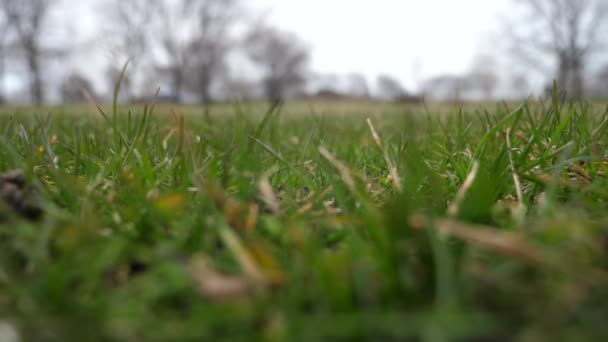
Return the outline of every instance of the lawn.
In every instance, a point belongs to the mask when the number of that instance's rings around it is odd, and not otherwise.
[[[608,336],[608,245],[607,112],[595,105],[560,101],[556,96],[542,103],[489,105],[445,110],[373,106],[336,113],[311,106],[269,108],[262,105],[226,105],[206,117],[193,108],[162,106],[119,106],[4,109],[0,121],[0,173],[20,169],[25,181],[0,176],[0,185],[18,192],[0,201],[0,322],[18,331],[23,341],[71,341],[332,340],[509,341],[607,340]]]

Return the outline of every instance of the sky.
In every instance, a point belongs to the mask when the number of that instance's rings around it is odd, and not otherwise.
[[[497,53],[495,40],[500,28],[500,18],[509,5],[510,0],[303,0],[250,0],[252,7],[267,12],[267,20],[285,29],[297,33],[312,49],[312,70],[325,73],[344,73],[359,72],[371,79],[385,73],[396,77],[412,90],[423,79],[444,73],[454,74],[464,72],[471,67],[473,56],[477,53]]]

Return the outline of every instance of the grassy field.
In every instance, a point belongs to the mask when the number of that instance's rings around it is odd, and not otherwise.
[[[0,119],[0,172],[21,168],[30,187],[19,200],[45,212],[38,220],[20,216],[14,201],[0,201],[0,323],[18,331],[23,341],[168,341],[237,340],[302,341],[327,340],[496,341],[599,341],[608,339],[608,243],[607,114],[596,106],[552,100],[537,105],[500,105],[441,114],[419,108],[410,111],[394,106],[347,110],[339,114],[310,107],[266,109],[262,106],[227,106],[207,119],[192,108],[147,107],[119,108],[104,105],[102,114],[88,107],[6,109]]]

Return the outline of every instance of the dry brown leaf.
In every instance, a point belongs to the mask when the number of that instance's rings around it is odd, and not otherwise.
[[[355,180],[351,170],[341,161],[332,155],[325,147],[322,146],[318,148],[321,155],[331,164],[338,170],[343,181],[351,192],[356,193],[356,189]]]
[[[244,298],[252,294],[254,289],[253,284],[248,281],[245,277],[225,274],[221,273],[210,266],[208,261],[203,257],[194,257],[191,261],[188,267],[189,274],[195,283],[200,294],[210,300],[219,301]]]
[[[245,228],[248,233],[252,233],[254,232],[259,214],[259,207],[258,205],[254,203],[250,203],[248,206],[248,213],[245,225]]]
[[[259,183],[260,198],[264,203],[267,207],[270,212],[274,215],[280,215],[281,211],[279,203],[272,186],[267,175],[265,174],[260,178]]]
[[[510,232],[502,231],[494,227],[462,223],[451,219],[436,219],[433,223],[434,227],[440,235],[457,238],[467,242],[477,247],[535,264],[554,264],[556,260],[554,256],[550,254],[540,246],[528,240],[523,234],[516,232]],[[413,216],[410,220],[410,225],[416,229],[422,229],[426,222],[419,216]]]
[[[296,215],[302,215],[308,212],[313,208],[313,204],[311,203],[306,203],[306,204],[299,208],[296,213],[298,214]]]
[[[582,179],[583,183],[590,184],[593,180],[585,170],[580,166],[576,164],[573,164],[569,166],[569,170],[571,170],[577,177],[578,178]]]
[[[266,278],[264,274],[260,269],[256,261],[248,250],[243,245],[238,235],[228,228],[222,228],[220,231],[220,235],[223,241],[231,252],[241,267],[241,268],[248,278],[252,280],[257,284],[266,284]]]
[[[306,202],[310,200],[315,196],[315,192],[314,191],[310,191],[306,186],[305,188],[301,189],[296,192],[296,196],[295,201],[300,204]]]
[[[501,254],[534,263],[551,263],[553,258],[539,246],[526,239],[524,235],[516,232],[507,232],[498,230],[497,228],[479,225],[464,224],[450,219],[439,219],[434,222],[435,227],[439,233],[461,239],[482,248],[497,252]]]
[[[274,286],[273,287],[282,285],[284,282],[284,275],[276,259],[263,248],[259,245],[252,244],[248,246],[248,250],[253,259],[254,259],[265,277],[264,285]]]
[[[455,197],[453,202],[448,206],[448,213],[451,217],[457,215],[460,209],[460,206],[464,199],[466,194],[472,185],[476,177],[479,170],[480,165],[478,161],[475,161],[472,168],[471,172],[467,176],[464,182],[458,191]]]
[[[367,118],[367,123],[370,130],[373,138],[377,146],[379,147],[383,154],[384,158],[389,170],[390,181],[391,181],[395,189],[401,192],[402,188],[401,183],[401,179],[397,171],[397,168],[384,147],[380,138],[370,118]]]

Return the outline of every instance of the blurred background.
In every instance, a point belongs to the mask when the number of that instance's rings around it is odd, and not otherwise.
[[[608,0],[429,0],[425,1],[399,0],[93,0],[0,0],[0,104],[50,104],[108,100],[125,64],[129,61],[122,83],[120,101],[135,103],[149,101],[157,92],[161,102],[208,104],[213,102],[304,99],[363,101],[419,102],[423,100],[449,102],[513,100],[546,94],[556,81],[561,91],[574,98],[608,98]]]

